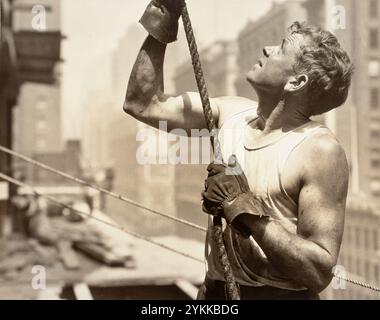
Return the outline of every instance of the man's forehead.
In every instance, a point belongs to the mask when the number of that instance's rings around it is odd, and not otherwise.
[[[303,35],[299,33],[293,32],[284,39],[284,43],[288,45],[289,46],[296,48],[300,48],[306,45],[307,45],[307,38]]]
[[[306,38],[302,34],[294,32],[293,32],[286,37],[286,41],[287,41],[292,44],[303,42],[303,43],[306,42]]]

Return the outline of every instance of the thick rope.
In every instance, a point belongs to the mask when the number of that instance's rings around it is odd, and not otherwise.
[[[207,229],[203,227],[183,219],[172,216],[158,211],[147,207],[124,196],[110,191],[103,188],[90,183],[78,178],[59,170],[53,168],[47,165],[30,158],[21,154],[17,152],[0,145],[0,150],[6,153],[29,163],[35,166],[53,173],[58,175],[64,178],[75,182],[79,184],[90,188],[98,191],[133,206],[144,210],[154,214],[159,215],[166,218],[177,222],[206,233]]]
[[[13,184],[27,189],[31,191],[34,195],[45,199],[49,201],[57,204],[62,207],[73,211],[85,217],[90,218],[108,226],[121,231],[129,235],[134,237],[145,241],[165,249],[175,253],[199,262],[201,263],[205,262],[203,260],[183,252],[165,245],[150,238],[135,232],[126,229],[121,226],[115,224],[96,217],[90,214],[77,209],[58,200],[53,197],[43,194],[39,192],[33,187],[0,172],[0,178]]]
[[[182,17],[184,27],[187,39],[194,71],[196,80],[202,103],[205,118],[208,129],[211,134],[211,142],[214,153],[215,161],[219,163],[223,163],[221,148],[217,137],[216,130],[206,84],[201,64],[198,50],[191,22],[185,1],[183,0]],[[239,300],[240,298],[239,292],[233,273],[228,257],[223,238],[222,221],[220,217],[214,217],[213,223],[214,223],[212,238],[215,242],[217,247],[219,260],[223,269],[224,277],[226,281],[227,297],[232,300]]]
[[[365,283],[361,281],[356,280],[346,277],[344,277],[338,274],[334,273],[333,272],[333,276],[337,278],[348,282],[353,284],[364,288],[369,289],[376,292],[380,292],[380,287],[375,286]]]

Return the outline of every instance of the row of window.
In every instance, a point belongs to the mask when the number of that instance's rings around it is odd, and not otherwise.
[[[379,237],[378,230],[370,230],[362,228],[361,228],[357,226],[355,227],[347,227],[345,233],[348,244],[354,245],[358,249],[363,247],[368,250],[375,250],[375,251],[379,250]]]
[[[369,29],[369,47],[372,49],[377,49],[379,46],[379,32],[378,28],[373,27]]]
[[[379,0],[370,0],[369,7],[369,14],[370,18],[377,19],[378,19],[379,11]]]
[[[44,138],[47,126],[47,123],[45,119],[45,115],[44,115],[47,111],[48,106],[48,102],[43,98],[40,98],[36,103],[35,107],[39,115],[39,119],[37,119],[35,126],[37,137],[35,144],[36,148],[39,152],[43,152],[45,150],[47,143],[45,138]]]
[[[351,257],[346,257],[342,256],[340,260],[340,264],[345,268],[347,272],[351,274],[355,274],[366,279],[366,281],[372,282],[378,285],[380,278],[380,266],[376,263],[371,263],[368,261],[364,261],[359,258],[355,259]]]
[[[370,108],[373,109],[379,109],[380,105],[379,90],[379,88],[371,88],[370,91]]]

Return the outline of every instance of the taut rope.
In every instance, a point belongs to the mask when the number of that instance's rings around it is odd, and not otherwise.
[[[184,27],[190,52],[194,71],[196,80],[202,103],[205,118],[208,129],[211,134],[211,144],[214,152],[215,160],[220,163],[224,162],[219,142],[217,138],[216,129],[213,117],[206,85],[195,38],[191,22],[185,1],[183,0],[182,17]],[[222,221],[220,217],[214,217],[213,221],[214,225],[212,237],[217,246],[219,259],[223,270],[226,283],[226,289],[228,298],[232,300],[239,300],[240,298],[239,292],[228,257],[223,238]]]

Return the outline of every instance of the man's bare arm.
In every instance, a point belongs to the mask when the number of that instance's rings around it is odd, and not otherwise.
[[[181,128],[190,131],[190,129],[201,129],[206,128],[201,101],[198,93],[189,92],[176,96],[167,95],[164,91],[164,85],[163,68],[166,46],[148,35],[139,53],[130,77],[124,107],[124,111],[137,119],[157,128],[159,121],[167,121],[169,130],[176,128]],[[211,99],[211,105],[215,121],[217,121],[219,114],[215,99]]]
[[[191,129],[202,129],[207,128],[204,117],[202,105],[199,93],[195,92],[186,92],[176,96],[165,94],[164,87],[163,66],[166,48],[166,45],[159,42],[149,35],[140,50],[130,77],[124,107],[124,111],[139,120],[158,129],[160,121],[167,121],[168,130],[180,128],[186,130],[189,134]],[[255,105],[255,101],[241,97],[228,96],[226,97],[211,98],[210,101],[214,119],[216,125],[226,117],[233,113],[249,107]]]
[[[345,207],[348,184],[348,167],[344,152],[336,142],[329,141],[317,144],[309,143],[309,148],[315,148],[305,160],[305,164],[303,183],[299,197],[299,212],[297,234],[293,234],[284,229],[277,221],[257,218],[246,214],[236,219],[236,227],[248,227],[252,235],[266,254],[267,258],[284,274],[313,291],[319,292],[325,288],[331,280],[332,276],[331,272],[337,261],[343,232]]]

